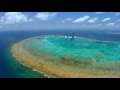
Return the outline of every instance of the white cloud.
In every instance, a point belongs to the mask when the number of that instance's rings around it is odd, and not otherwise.
[[[38,12],[40,13],[36,13],[38,14],[34,16],[40,20],[47,20],[51,19],[56,16],[56,13],[43,12]]]
[[[73,23],[76,23],[83,22],[89,19],[91,17],[87,16],[83,16],[85,17],[81,17],[73,21]]]
[[[106,18],[101,21],[104,22],[111,20],[111,18]]]
[[[63,19],[62,23],[66,23],[65,22],[73,20],[73,18],[68,18],[64,20]]]
[[[98,20],[97,16],[96,18],[92,18],[87,21],[90,23],[94,23]]]
[[[116,24],[114,23],[110,23],[106,24],[108,26],[112,26]]]
[[[103,13],[105,12],[96,12],[98,14]]]
[[[16,23],[29,22],[34,20],[31,19],[27,19],[29,18],[22,13],[20,12],[7,12],[3,15],[5,16],[0,17],[0,22],[3,24],[12,24]]]

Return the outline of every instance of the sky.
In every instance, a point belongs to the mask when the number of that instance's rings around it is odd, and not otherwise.
[[[120,12],[0,12],[0,31],[7,30],[41,30],[46,29],[44,30],[61,29],[76,29],[80,30],[89,29],[96,30],[96,29],[100,30],[103,29],[108,30],[112,29],[116,30],[120,29]]]

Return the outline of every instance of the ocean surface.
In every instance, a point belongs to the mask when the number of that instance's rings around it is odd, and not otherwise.
[[[111,31],[106,30],[108,31],[92,30],[33,30],[29,31],[31,30],[17,31],[6,31],[2,30],[4,31],[0,31],[0,78],[47,78],[41,74],[39,74],[36,72],[35,72],[28,68],[22,65],[14,59],[10,51],[12,45],[21,40],[32,37],[36,36],[45,35],[71,35],[74,31],[75,33],[75,35],[80,37],[84,37],[90,39],[105,41],[115,42],[119,43],[120,41],[120,31],[111,30]],[[108,48],[114,53],[115,56],[114,49],[114,48],[116,45],[110,44],[113,49],[112,48]],[[119,46],[119,45],[116,46],[120,47]],[[104,43],[103,46],[104,48]],[[72,50],[72,47],[71,48]]]
[[[61,57],[68,57],[72,59],[73,60],[82,60],[80,59],[87,60],[93,60],[93,59],[100,63],[101,62],[119,61],[120,61],[120,42],[107,41],[95,40],[81,37],[77,37],[77,38],[73,40],[66,38],[63,36],[54,36],[50,35],[46,36],[41,36],[38,38],[39,37],[33,38],[32,39],[30,43],[30,40],[28,44],[26,41],[24,46],[31,48],[32,48],[32,53],[34,49],[35,51],[44,53],[52,55],[52,57],[60,58]]]

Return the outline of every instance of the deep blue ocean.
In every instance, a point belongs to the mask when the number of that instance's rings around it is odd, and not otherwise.
[[[20,64],[13,58],[11,53],[10,50],[12,45],[17,42],[24,39],[35,36],[42,35],[71,35],[74,31],[76,36],[85,37],[87,38],[100,40],[107,41],[115,41],[120,42],[120,30],[116,31],[117,30],[28,30],[16,31],[8,30],[10,31],[6,31],[2,30],[4,31],[0,31],[0,78],[46,78],[43,75],[39,74],[36,72],[35,72],[28,68]]]

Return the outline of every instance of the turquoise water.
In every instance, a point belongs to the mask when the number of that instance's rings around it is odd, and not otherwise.
[[[81,30],[60,30],[56,30],[52,31],[48,30],[30,30],[24,30],[22,31],[6,31],[0,32],[0,78],[46,78],[41,74],[37,73],[26,67],[20,64],[12,55],[10,51],[12,45],[15,44],[15,43],[28,38],[37,36],[42,35],[71,35],[71,33],[76,32],[77,37],[78,36],[94,39],[105,41],[119,41],[120,43],[120,35],[118,34],[108,34],[106,31],[94,30],[96,32],[92,32],[92,30],[84,31],[86,30],[81,31]],[[29,46],[31,45],[34,50],[36,47],[36,50],[41,51],[47,53],[51,52],[51,54],[57,57],[64,56],[64,54],[72,55],[74,56],[76,54],[70,54],[72,53],[71,50],[77,50],[77,49],[73,49],[73,47],[72,45],[75,45],[75,43],[72,43],[80,40],[76,39],[71,42],[70,40],[65,39],[61,37],[56,37],[60,39],[53,38],[55,39],[48,37],[50,38],[43,38],[42,40],[38,39],[34,39],[34,41],[29,44]],[[110,61],[119,61],[120,59],[118,60],[117,57],[119,58],[119,53],[120,47],[119,43],[115,43],[111,42],[112,43],[102,42],[97,42],[95,43],[100,43],[106,46],[108,48],[104,48],[101,52],[107,56],[108,55],[111,60],[109,60]],[[90,51],[90,48],[95,48],[94,45],[91,46],[86,44],[86,50],[82,48],[82,44],[84,47],[84,44],[78,43],[78,46],[76,42],[76,48],[80,47],[79,48],[78,58],[80,55],[89,56],[84,53],[90,53],[85,51],[88,49]],[[116,67],[118,66],[117,70],[119,70],[120,72],[120,66],[119,62],[117,65],[111,65],[107,64],[111,67],[110,68]],[[92,56],[95,56],[91,54],[93,53],[96,55],[95,50],[94,49],[94,53],[93,50],[92,50],[90,54]],[[68,49],[63,47],[66,45],[66,47],[72,47]],[[98,59],[97,58],[98,62],[101,62],[103,60]],[[97,47],[96,49],[96,52],[100,51]],[[108,62],[108,58],[103,61],[107,60]],[[66,41],[70,43],[63,42]],[[83,41],[83,40],[81,41],[82,43]],[[58,45],[58,46],[56,45],[57,43]],[[99,45],[98,45],[99,47],[101,46]],[[63,44],[66,43],[65,45]],[[62,44],[63,46],[60,45]],[[44,46],[41,45],[46,45]],[[114,29],[113,31],[115,31]],[[81,52],[80,54],[80,50]],[[114,54],[114,58],[113,56]],[[62,42],[59,42],[60,41]],[[45,42],[47,43],[44,43]],[[53,47],[54,46],[56,47]],[[63,50],[65,51],[62,51]],[[110,54],[112,55],[109,55]],[[115,59],[112,59],[113,58]]]
[[[26,35],[28,34],[24,35],[23,36],[23,32],[19,33],[21,32],[13,32],[9,31],[11,32],[0,32],[0,78],[47,78],[42,74],[38,73],[27,67],[20,64],[13,56],[11,52],[11,48],[13,44],[14,45],[17,41],[19,41],[29,37]],[[22,36],[19,36],[20,35]]]
[[[116,61],[120,61],[120,44],[119,42],[101,41],[95,40],[84,38],[78,37],[75,39],[71,41],[70,39],[67,39],[62,36],[43,36],[42,39],[38,38],[38,37],[33,39],[31,43],[28,44],[32,46],[30,47],[38,51],[50,54],[55,57],[70,57],[74,60],[84,59],[87,60],[93,60],[93,59],[97,61],[98,62],[105,62]]]
[[[28,67],[21,65],[17,60],[16,61],[12,55],[11,51],[10,53],[10,48],[6,49],[5,53],[6,63],[8,67],[9,71],[8,75],[9,73],[9,78],[47,78],[45,76],[39,73],[33,71],[29,68],[26,68]]]

